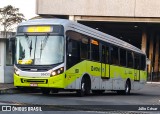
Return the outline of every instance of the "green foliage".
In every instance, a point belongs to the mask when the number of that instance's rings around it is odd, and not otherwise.
[[[0,23],[1,27],[5,33],[9,31],[13,31],[13,30],[15,26],[16,25],[24,20],[27,20],[23,17],[25,16],[21,13],[19,13],[19,9],[14,7],[10,5],[6,6],[4,8],[0,8]]]

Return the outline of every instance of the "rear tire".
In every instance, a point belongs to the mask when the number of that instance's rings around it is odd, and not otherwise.
[[[129,95],[130,93],[131,88],[130,85],[129,81],[127,81],[125,85],[125,92],[124,90],[125,95]]]
[[[125,90],[117,90],[117,94],[122,95],[129,95],[130,94],[131,86],[129,81],[127,79],[125,86]]]
[[[47,95],[49,95],[51,90],[47,88],[41,88],[41,90],[42,94]]]

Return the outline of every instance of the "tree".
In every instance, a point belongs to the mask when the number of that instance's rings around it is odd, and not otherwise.
[[[21,13],[19,13],[19,8],[16,8],[10,5],[6,6],[4,8],[0,8],[0,25],[1,25],[3,30],[1,30],[5,32],[4,33],[6,36],[6,32],[13,31],[13,30],[15,26],[16,25],[24,20],[27,20],[23,17],[25,16]]]

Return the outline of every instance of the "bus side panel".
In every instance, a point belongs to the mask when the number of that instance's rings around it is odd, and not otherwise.
[[[125,88],[125,84],[127,79],[129,78],[131,81],[131,85],[132,87],[132,82],[134,79],[134,69],[122,67],[111,65],[110,66],[110,78],[113,79],[113,90],[124,90]]]
[[[126,76],[123,72],[124,72],[124,68],[118,66],[110,65],[110,78],[113,80],[112,85],[113,83],[112,87],[113,85],[113,90],[117,90],[124,89],[124,80]]]
[[[65,80],[65,89],[79,89],[80,87],[81,81],[81,77],[85,72],[86,74],[86,61],[85,60],[73,66],[67,70],[66,69],[65,75],[66,73]]]
[[[129,78],[131,82],[131,89],[135,88],[134,87],[134,83],[135,75],[135,70],[130,68],[126,68],[125,72],[126,74],[126,80]],[[126,83],[126,82],[125,81],[125,83]]]
[[[140,81],[134,81],[134,90],[139,90],[143,88],[146,82],[147,78],[147,72],[145,71],[140,70]]]
[[[100,84],[101,78],[101,63],[91,61],[87,61],[87,72],[92,76],[91,83],[91,89],[101,89],[101,82]]]
[[[147,78],[147,72],[145,71],[140,70],[140,81],[142,82],[146,82]]]
[[[140,79],[140,71],[136,69],[134,69],[134,81],[139,81]]]
[[[133,81],[134,79],[134,69],[128,68],[127,67],[125,71],[126,75],[126,80],[128,78]]]
[[[138,81],[134,81],[133,84],[132,89],[137,90],[142,89],[144,86],[146,82],[147,78],[147,72],[145,71],[140,70],[140,80]]]

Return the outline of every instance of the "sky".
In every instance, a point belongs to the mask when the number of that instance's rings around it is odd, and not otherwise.
[[[35,12],[36,6],[36,0],[0,0],[0,8],[3,8],[4,6],[11,5],[16,8],[19,8],[19,13],[23,13],[25,17],[27,20],[35,16],[36,16],[36,10]]]

